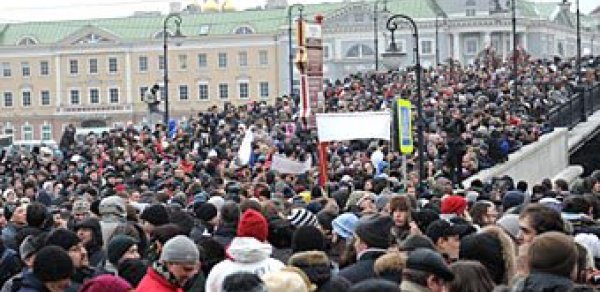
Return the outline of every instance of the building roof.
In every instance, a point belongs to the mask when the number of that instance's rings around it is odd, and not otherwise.
[[[57,21],[49,22],[33,22],[0,24],[0,46],[13,46],[25,37],[29,37],[41,44],[51,44],[58,43],[86,29],[91,30],[95,29],[126,42],[131,41],[150,40],[162,31],[164,15],[154,15],[150,14],[119,18]],[[249,26],[255,34],[268,34],[275,33],[287,25],[287,8],[278,9],[193,13],[182,13],[182,33],[187,36],[220,35],[233,34],[237,27]],[[401,13],[414,18],[434,18],[436,14],[442,12],[434,0],[388,0],[388,8],[391,13]],[[524,0],[519,0],[517,8],[524,17],[539,18],[547,18],[552,12],[552,6],[556,6],[556,3],[536,3]],[[303,12],[306,17],[311,19],[317,14],[327,16],[349,4],[341,2],[306,5]],[[353,3],[371,6],[373,1],[351,2]]]

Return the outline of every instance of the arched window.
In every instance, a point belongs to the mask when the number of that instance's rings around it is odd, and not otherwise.
[[[370,47],[366,45],[362,44],[358,44],[353,46],[347,51],[346,56],[348,58],[359,58],[363,57],[372,56],[375,54],[374,50]]]
[[[30,46],[38,44],[38,41],[34,38],[30,36],[24,36],[26,37],[22,37],[17,43],[18,46]]]
[[[255,32],[255,31],[252,27],[248,26],[239,26],[241,27],[237,27],[234,31],[235,34],[254,34]]]
[[[79,39],[74,43],[81,44],[95,44],[105,42],[109,42],[110,40],[95,33],[90,33],[86,35],[86,36]]]

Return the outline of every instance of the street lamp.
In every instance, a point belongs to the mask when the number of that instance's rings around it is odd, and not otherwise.
[[[289,94],[292,98],[293,90],[293,69],[294,55],[292,51],[292,34],[293,30],[292,23],[292,12],[296,7],[299,13],[299,18],[302,19],[302,14],[304,7],[302,4],[294,4],[288,7],[288,52],[289,54],[288,59],[289,81]]]
[[[389,50],[391,54],[399,53],[395,39],[395,32],[398,28],[398,22],[403,20],[409,22],[413,31],[415,62],[415,71],[417,87],[417,119],[416,123],[417,127],[418,151],[419,179],[419,183],[418,190],[420,195],[424,191],[426,176],[424,166],[425,145],[424,136],[423,114],[421,86],[421,68],[419,52],[419,39],[417,26],[413,19],[405,15],[397,14],[392,16],[388,19],[386,27],[391,32],[391,41]]]
[[[518,71],[517,67],[518,63],[517,56],[517,44],[516,21],[516,0],[513,0],[512,3],[511,7],[512,13],[512,26],[513,48],[513,83],[513,94],[514,100],[517,100],[518,96],[518,91],[517,93],[518,87],[517,83],[518,75]]]
[[[375,71],[379,71],[379,53],[378,32],[379,23],[378,16],[379,12],[388,12],[387,5],[387,0],[376,0],[374,3],[374,11],[373,9],[374,17],[374,34],[373,41],[374,39],[375,57]],[[379,6],[379,4],[383,1],[384,6],[383,10],[380,11]]]
[[[169,35],[167,31],[167,28],[170,20],[173,20],[176,26],[175,34],[170,37],[175,38],[182,38],[184,37],[180,30],[181,28],[182,19],[179,14],[175,14],[171,13],[164,19],[163,26],[163,73],[163,79],[165,96],[164,97],[165,104],[164,121],[165,125],[168,125],[169,121],[169,106],[168,71],[169,71],[168,64],[168,41]]]

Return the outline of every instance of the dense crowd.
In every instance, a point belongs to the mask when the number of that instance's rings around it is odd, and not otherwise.
[[[92,133],[79,142],[72,126],[66,128],[58,149],[36,147],[31,151],[15,148],[3,150],[0,159],[0,186],[2,190],[0,264],[2,291],[278,291],[500,291],[563,291],[597,284],[595,259],[600,259],[599,231],[596,220],[600,218],[600,172],[569,185],[564,181],[545,181],[531,188],[506,176],[488,182],[474,181],[468,190],[458,190],[462,178],[506,160],[508,155],[553,129],[544,118],[549,109],[567,101],[574,90],[573,64],[559,60],[534,61],[522,56],[517,94],[511,94],[510,68],[486,57],[469,66],[445,65],[423,71],[427,182],[417,190],[418,175],[415,155],[408,158],[408,177],[401,177],[401,155],[385,141],[341,141],[329,145],[328,184],[319,187],[316,166],[302,174],[277,173],[269,168],[275,153],[296,161],[318,161],[316,129],[306,130],[298,120],[295,100],[281,97],[274,105],[260,103],[211,109],[173,124],[138,127],[132,124],[97,135]],[[408,71],[357,74],[325,86],[326,112],[385,111],[397,95],[414,99],[414,75]],[[244,137],[253,133],[248,157],[241,157]],[[598,72],[588,68],[584,82],[596,82]]]

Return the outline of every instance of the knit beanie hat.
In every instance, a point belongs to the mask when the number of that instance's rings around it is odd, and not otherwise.
[[[118,275],[127,281],[132,287],[137,287],[145,275],[147,271],[147,265],[143,260],[139,259],[126,259],[118,264]]]
[[[478,233],[469,235],[463,238],[460,243],[460,247],[459,258],[462,260],[473,260],[481,262],[485,267],[496,284],[502,283],[505,272],[506,272],[501,243],[497,238],[490,234],[486,233]]]
[[[376,215],[361,218],[356,228],[355,232],[359,239],[363,242],[370,248],[380,248],[387,249],[390,244],[390,230],[394,223],[390,216],[383,216],[378,214]]]
[[[49,282],[62,280],[71,278],[71,277],[74,272],[74,267],[71,258],[63,248],[57,246],[52,245],[43,247],[36,255],[33,265],[33,272],[36,277],[43,282]]]
[[[42,247],[37,238],[33,235],[28,235],[23,241],[19,247],[19,254],[22,261],[26,260],[27,259],[33,255]]]
[[[505,214],[497,221],[497,225],[498,225],[511,236],[511,237],[516,238],[518,237],[519,229],[519,215],[515,214]]]
[[[104,274],[93,278],[88,281],[80,288],[79,292],[128,292],[133,290],[132,285],[125,280],[117,276],[112,275],[108,274]]]
[[[351,213],[344,213],[339,216],[333,220],[332,224],[333,232],[334,232],[345,239],[348,239],[352,237],[358,223],[359,219],[355,214]]]
[[[125,235],[117,235],[111,239],[107,246],[107,257],[110,263],[111,263],[115,266],[117,266],[121,258],[131,247],[137,243],[135,239],[129,236]]]
[[[266,242],[268,235],[268,225],[267,221],[263,215],[257,211],[252,209],[247,209],[242,215],[239,222],[237,232],[237,236],[242,237],[253,237],[262,242]]]
[[[297,268],[293,267],[287,267],[279,271],[268,273],[262,276],[262,279],[269,292],[311,292],[317,289],[314,286],[303,271]]]
[[[72,231],[62,228],[53,230],[46,239],[46,245],[54,245],[62,248],[67,251],[74,246],[81,242],[80,238]]]
[[[311,282],[315,284],[319,287],[330,279],[332,275],[331,263],[327,255],[322,251],[306,251],[304,252],[299,252],[292,255],[288,261],[289,265],[300,269],[307,275]]]
[[[195,217],[205,222],[207,222],[211,220],[218,215],[218,211],[214,204],[208,203],[204,203],[199,206],[199,207],[195,209]]]
[[[169,215],[166,207],[161,204],[155,204],[144,208],[144,209],[140,217],[140,219],[144,220],[155,226],[165,225],[169,223]]]
[[[309,225],[315,226],[318,224],[316,216],[306,209],[302,208],[296,208],[291,211],[290,217],[289,215],[287,218],[292,224],[296,228]]]
[[[467,203],[466,199],[460,196],[454,195],[442,199],[441,206],[441,213],[444,214],[463,214],[465,210],[467,207]]]
[[[522,192],[518,191],[508,191],[504,196],[502,199],[502,205],[504,210],[507,210],[511,208],[519,205],[523,203],[525,199],[525,195]]]
[[[292,240],[292,250],[294,253],[298,252],[315,250],[317,251],[321,251],[325,250],[325,239],[323,233],[319,229],[311,225],[303,226],[296,229],[293,235]]]
[[[529,263],[532,271],[541,272],[565,277],[569,278],[577,262],[578,254],[576,246],[572,238],[562,233],[556,232],[547,232],[535,237],[529,249]]]
[[[196,245],[189,237],[182,235],[178,235],[167,241],[163,247],[159,260],[163,262],[188,263],[199,263],[199,251]]]

